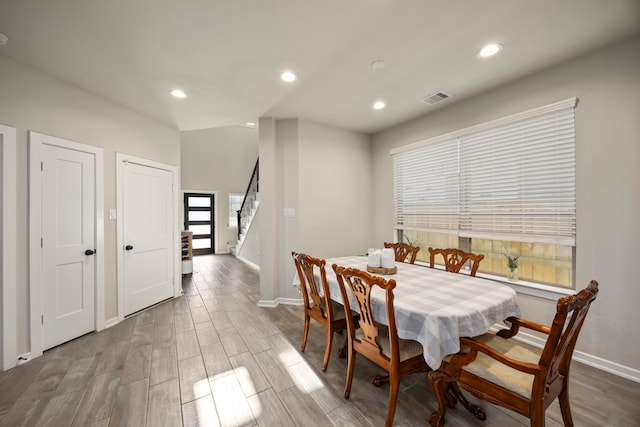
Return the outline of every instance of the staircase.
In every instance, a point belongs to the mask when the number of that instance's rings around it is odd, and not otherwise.
[[[241,249],[259,205],[259,158],[255,164],[253,172],[249,182],[241,208],[237,211],[238,229],[238,240],[236,246],[232,249],[232,253],[238,255]]]
[[[255,198],[251,198],[248,202],[250,208],[247,215],[244,219],[242,226],[239,225],[238,241],[237,242],[235,251],[236,255],[240,250],[244,242],[246,236],[248,232],[251,227],[252,221],[255,215],[259,205],[258,193],[256,193]]]

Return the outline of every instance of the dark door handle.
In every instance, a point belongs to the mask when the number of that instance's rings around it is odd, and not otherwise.
[[[133,246],[131,245],[126,245],[125,247],[125,251],[126,250],[128,251],[133,249]]]
[[[85,251],[85,255],[87,255],[87,256],[95,254],[97,252],[94,250],[88,249]]]

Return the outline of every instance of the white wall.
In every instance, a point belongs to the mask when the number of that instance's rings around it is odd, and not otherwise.
[[[372,212],[374,212],[372,179],[370,138],[364,135],[306,121],[301,121],[298,152],[299,178],[297,187],[298,195],[298,208],[300,220],[298,251],[307,251],[320,258],[364,254],[371,245],[382,247],[382,241],[376,243],[371,233],[373,226]]]
[[[181,132],[181,188],[188,190],[197,190],[205,192],[215,191],[217,197],[216,204],[218,223],[218,238],[215,249],[216,253],[228,253],[228,246],[233,246],[237,241],[237,228],[228,228],[228,214],[229,210],[228,197],[230,193],[244,194],[246,190],[258,156],[258,130],[241,126],[230,126],[226,127]]]
[[[321,258],[351,254],[361,254],[374,242],[371,232],[373,223],[371,213],[373,209],[371,157],[370,141],[368,136],[300,119],[276,120],[264,118],[260,122],[260,151],[261,171],[267,176],[266,181],[261,181],[261,304],[268,305],[287,298],[300,299],[299,295],[292,285],[294,266],[291,256],[292,251],[305,252]],[[295,217],[284,217],[284,208],[294,209]]]
[[[16,303],[17,353],[23,354],[29,351],[28,229],[27,140],[27,131],[31,130],[103,148],[105,179],[104,217],[108,219],[108,209],[116,207],[115,158],[116,151],[173,165],[180,166],[179,132],[174,128],[125,109],[116,104],[33,69],[22,65],[0,55],[0,122],[17,128],[17,203],[15,207],[17,222],[17,242],[15,250],[17,261]],[[116,222],[107,220],[105,224],[105,318],[110,319],[117,316],[116,273]]]
[[[592,278],[600,281],[600,293],[589,314],[576,349],[593,356],[605,359],[636,376],[640,373],[640,330],[634,326],[640,324],[640,285],[640,271],[637,266],[640,255],[640,199],[638,191],[640,187],[640,63],[640,36],[535,74],[466,101],[459,102],[439,111],[374,135],[373,158],[375,193],[375,205],[383,209],[376,210],[374,228],[377,242],[390,237],[393,221],[392,208],[392,168],[389,149],[572,97],[580,98],[576,112],[577,232],[577,263],[576,286],[582,290]],[[555,302],[520,294],[519,299],[523,309],[523,317],[545,323],[549,322],[555,309]]]

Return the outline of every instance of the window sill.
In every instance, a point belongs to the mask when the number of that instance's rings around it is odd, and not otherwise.
[[[504,284],[512,288],[518,293],[555,301],[559,298],[576,293],[573,289],[557,287],[523,280],[519,280],[515,282],[508,281],[505,277],[482,273],[477,273],[476,276]],[[415,263],[429,268],[428,263],[420,262]],[[462,270],[462,274],[468,274],[468,269]],[[441,266],[437,265],[434,267],[443,270],[445,269]]]
[[[574,294],[574,289],[557,287],[523,280],[519,280],[516,282],[509,281],[505,278],[501,276],[497,276],[483,273],[477,273],[476,276],[484,278],[504,284],[509,286],[518,293],[534,296],[554,301],[561,297]]]

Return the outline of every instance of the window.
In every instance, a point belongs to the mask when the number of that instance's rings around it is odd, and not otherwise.
[[[506,255],[519,255],[520,279],[565,287],[572,287],[576,226],[575,175],[575,138],[574,111],[576,102],[574,98],[568,100],[408,146],[393,150],[395,227],[402,239],[425,246],[456,247],[486,254],[479,271],[490,274],[506,276]],[[420,259],[429,257],[421,251]]]
[[[239,194],[233,194],[229,193],[229,228],[238,228],[237,215],[237,211],[241,209],[242,203],[245,195]]]

